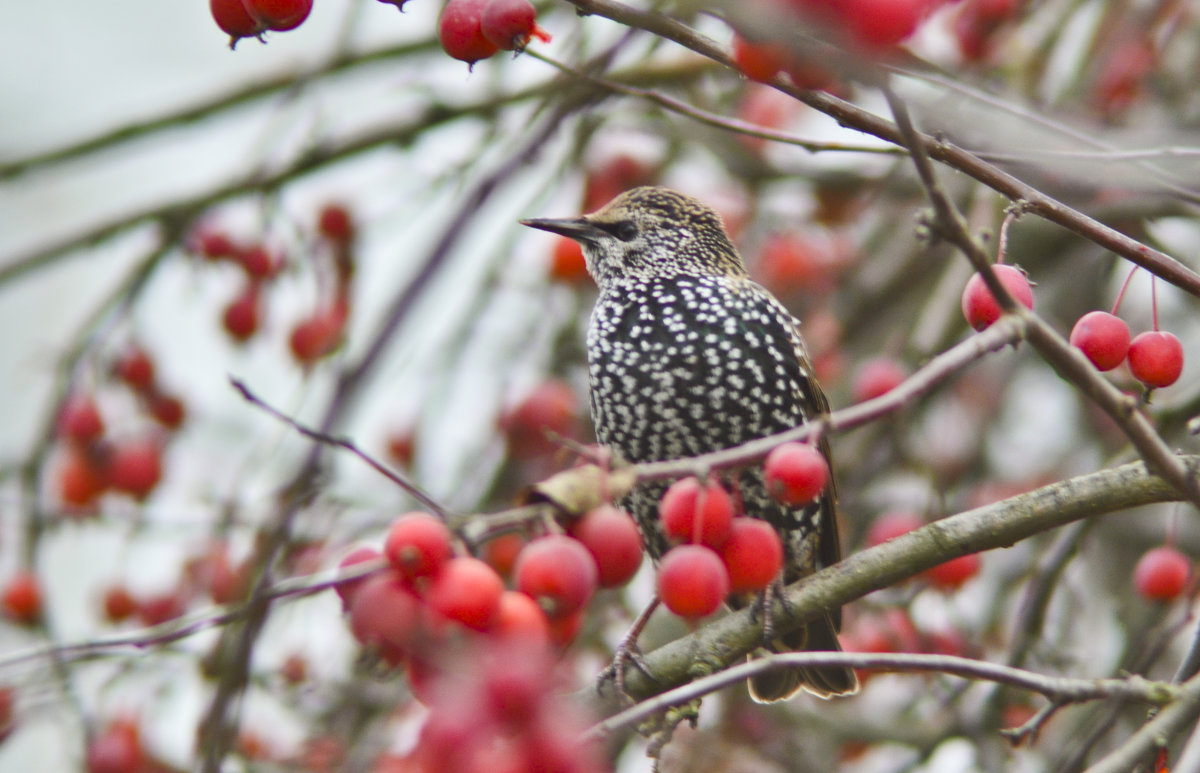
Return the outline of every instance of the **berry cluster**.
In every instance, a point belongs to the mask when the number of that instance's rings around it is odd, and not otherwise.
[[[267,31],[287,31],[298,27],[308,16],[312,8],[312,0],[210,0],[210,12],[218,27],[231,37],[230,48],[235,47],[239,39],[247,37],[258,37]]]
[[[115,380],[130,391],[146,415],[161,430],[154,432],[143,432],[131,437],[106,437],[107,425],[92,391],[80,389],[69,395],[61,406],[56,427],[56,437],[61,443],[55,477],[57,495],[70,514],[85,515],[106,491],[126,494],[141,502],[157,487],[162,475],[162,457],[165,437],[162,431],[172,432],[182,426],[186,412],[183,402],[177,397],[163,390],[156,379],[154,360],[142,347],[130,344],[114,361],[111,372]]]
[[[466,62],[471,66],[477,61],[491,57],[500,50],[522,50],[534,36],[545,43],[551,39],[550,35],[536,24],[536,12],[529,0],[448,0],[442,11],[439,21],[438,36],[444,51],[453,58]]]
[[[347,209],[339,204],[329,204],[322,209],[317,218],[316,229],[320,243],[325,249],[318,252],[318,257],[327,257],[331,266],[322,276],[332,276],[332,287],[325,288],[315,310],[295,324],[289,337],[289,346],[297,363],[307,367],[336,350],[341,343],[350,309],[350,282],[354,268],[353,248],[356,232],[354,221]],[[240,345],[256,336],[262,325],[265,288],[285,269],[286,260],[260,243],[241,245],[223,231],[205,226],[191,239],[193,252],[206,261],[232,263],[244,272],[245,284],[222,313],[222,325],[230,337]]]
[[[1087,313],[1076,322],[1070,336],[1071,344],[1080,349],[1098,370],[1108,371],[1127,361],[1131,374],[1149,389],[1169,386],[1177,381],[1182,372],[1184,355],[1181,341],[1171,333],[1157,330],[1145,331],[1131,339],[1129,328],[1123,320],[1111,313],[1097,310]]]

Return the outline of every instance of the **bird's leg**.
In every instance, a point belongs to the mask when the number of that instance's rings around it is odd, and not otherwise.
[[[762,636],[763,646],[769,649],[775,637],[775,633],[773,604],[777,600],[788,617],[792,614],[792,606],[784,591],[784,585],[782,577],[778,577],[757,595],[750,607],[752,620],[762,619]]]
[[[657,681],[645,661],[638,645],[637,640],[660,602],[656,595],[638,616],[618,644],[611,663],[598,674],[597,682],[598,689],[602,689],[605,683],[612,680],[620,696],[627,696],[625,677],[626,664],[631,664],[650,680]]]

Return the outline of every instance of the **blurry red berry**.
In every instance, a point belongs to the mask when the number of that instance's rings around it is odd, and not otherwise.
[[[659,513],[665,535],[670,540],[682,542],[694,542],[716,549],[723,545],[729,534],[730,524],[734,515],[733,501],[722,485],[715,480],[702,487],[698,479],[692,477],[676,481],[665,492],[659,504]]]
[[[0,743],[8,738],[16,727],[15,692],[13,688],[8,686],[0,686]]]
[[[996,299],[987,288],[981,275],[976,272],[968,281],[963,291],[961,305],[964,316],[969,324],[977,331],[987,328],[1001,316],[1002,310]],[[1006,264],[998,264],[991,267],[1001,283],[1018,303],[1030,309],[1034,306],[1033,291],[1027,278],[1021,270]]]
[[[818,497],[826,488],[830,475],[828,461],[819,449],[810,444],[793,442],[783,444],[773,449],[764,462],[765,481],[768,490],[774,498],[788,505],[797,506],[809,503]]]
[[[788,49],[781,43],[765,41],[751,42],[736,32],[733,39],[733,59],[736,66],[744,75],[754,81],[769,82],[789,63]]]
[[[56,479],[57,493],[63,504],[72,507],[87,507],[94,504],[107,487],[108,481],[104,470],[99,467],[96,458],[84,449],[68,448],[59,460],[55,471]]]
[[[210,11],[213,18],[221,30],[235,39],[258,35],[264,27],[252,18],[241,0],[210,0]],[[216,257],[216,253],[210,253],[205,249],[204,254],[210,257]]]
[[[566,382],[556,379],[549,379],[536,386],[524,399],[500,419],[500,427],[507,435],[512,453],[519,458],[549,453],[558,448],[547,433],[568,437],[574,432],[578,414],[578,403],[575,392]]]
[[[238,252],[237,246],[225,232],[216,230],[200,230],[193,239],[193,250],[209,261],[216,261],[233,258]]]
[[[260,322],[261,291],[258,283],[249,283],[235,299],[225,308],[222,318],[222,323],[226,331],[235,341],[243,342],[249,339],[257,332]]]
[[[85,444],[97,439],[103,434],[105,426],[97,405],[93,397],[85,391],[70,395],[64,402],[57,422],[57,432],[60,438],[70,441]]]
[[[617,587],[626,583],[635,575],[641,564],[643,552],[641,535],[630,514],[611,506],[602,506],[586,513],[571,525],[569,531],[592,555],[597,565],[599,586],[605,588]]]
[[[559,649],[564,649],[574,641],[582,629],[586,610],[581,609],[572,614],[548,619],[551,643]]]
[[[621,193],[629,189],[654,182],[654,170],[644,163],[629,155],[622,154],[606,159],[589,170],[585,182],[583,211],[590,212],[601,207]]]
[[[137,726],[127,721],[117,721],[96,735],[88,745],[86,756],[87,773],[137,773],[143,768],[143,751]]]
[[[978,573],[981,565],[981,557],[977,554],[968,554],[942,563],[927,570],[923,574],[933,585],[944,590],[952,590],[958,588]]]
[[[484,544],[481,557],[502,576],[509,576],[512,572],[518,557],[528,540],[520,534],[512,533],[501,535],[493,538]]]
[[[591,598],[597,585],[598,572],[595,559],[579,541],[564,535],[550,535],[532,541],[520,552],[515,569],[515,584],[517,589],[534,599],[549,618],[567,616],[584,607]]]
[[[163,426],[173,430],[181,427],[186,417],[186,409],[182,400],[174,396],[156,392],[150,396],[148,408],[152,417]]]
[[[121,622],[132,617],[137,611],[139,607],[138,602],[124,585],[118,585],[110,588],[106,591],[103,601],[105,619],[113,623]]]
[[[505,590],[501,596],[499,610],[493,625],[489,632],[491,636],[506,639],[522,640],[534,645],[550,645],[550,622],[541,608],[531,597],[518,591]]]
[[[338,569],[346,569],[362,563],[380,562],[383,558],[382,554],[373,548],[364,546],[355,549],[345,556],[338,564]],[[343,607],[348,609],[352,601],[353,596],[369,577],[363,577],[358,579],[344,581],[333,586],[343,603]]]
[[[420,641],[424,624],[422,602],[399,575],[393,572],[382,572],[368,578],[354,592],[349,605],[349,624],[354,637],[365,647],[376,649],[385,660],[394,665],[399,664]]]
[[[154,385],[155,375],[155,369],[154,362],[146,351],[134,345],[127,348],[117,360],[114,366],[114,373],[118,378],[136,391],[143,392],[149,392]]]
[[[470,628],[482,631],[490,627],[499,613],[500,595],[504,590],[503,581],[494,569],[479,559],[464,556],[450,559],[433,578],[425,592],[425,599],[430,608],[444,617],[461,623]]]
[[[312,8],[312,0],[242,0],[248,14],[264,26],[270,29],[278,31],[285,31],[293,29],[300,25],[308,16]]]
[[[895,45],[915,32],[930,6],[929,0],[843,0],[837,6],[839,15],[856,41],[870,48],[885,48]]]
[[[571,283],[587,281],[588,275],[584,256],[581,245],[573,239],[564,236],[560,236],[555,239],[549,270],[549,275],[552,280]]]
[[[404,468],[411,468],[415,454],[416,433],[414,428],[409,427],[392,431],[386,439],[387,456],[394,462]]]
[[[1083,315],[1075,324],[1070,335],[1070,344],[1080,349],[1098,370],[1107,371],[1117,367],[1127,356],[1131,339],[1128,327],[1123,320],[1107,312],[1096,310]]]
[[[105,469],[109,485],[115,490],[129,494],[139,500],[144,499],[151,493],[161,480],[162,472],[161,449],[157,442],[150,440],[133,440],[114,447]]]
[[[310,365],[335,350],[341,342],[345,320],[345,313],[339,307],[320,310],[296,325],[291,334],[289,342],[293,356],[301,365]]]
[[[154,626],[174,620],[180,617],[186,612],[187,602],[178,591],[168,591],[140,599],[137,612],[139,620],[146,626]]]
[[[731,593],[744,593],[761,591],[777,578],[782,567],[784,554],[782,542],[774,528],[767,522],[756,518],[740,517],[733,519],[729,538],[721,549],[721,558],[728,571]]]
[[[481,26],[481,19],[488,0],[448,0],[442,11],[439,21],[439,39],[444,51],[452,57],[472,65],[477,61],[490,57],[498,50],[497,46],[484,36]]]
[[[268,279],[278,273],[283,264],[283,259],[273,255],[265,246],[259,244],[239,251],[236,255],[236,260],[247,276],[253,281],[258,281]]]
[[[340,204],[331,203],[324,206],[321,210],[318,217],[318,230],[323,236],[336,243],[344,244],[349,242],[354,238],[356,230],[354,221],[349,211],[345,206]]]
[[[23,569],[11,577],[4,585],[0,595],[0,609],[5,617],[14,622],[27,625],[35,624],[42,617],[43,603],[40,583],[35,573]]]
[[[384,548],[384,554],[401,576],[410,580],[435,574],[452,556],[451,533],[442,521],[429,514],[417,512],[405,515],[396,520],[389,529]]]
[[[882,396],[898,386],[908,377],[908,369],[891,357],[876,357],[868,360],[859,367],[854,377],[851,388],[852,397],[855,402],[861,402]]]
[[[1191,573],[1191,562],[1180,552],[1172,546],[1161,546],[1147,551],[1139,560],[1134,571],[1134,585],[1138,593],[1147,599],[1159,601],[1169,601],[1179,596],[1184,590]]]
[[[811,237],[795,233],[777,233],[769,236],[762,247],[758,263],[758,268],[763,284],[777,294],[784,295],[814,289],[830,277],[835,261],[830,248]]]
[[[1134,377],[1149,388],[1156,388],[1169,386],[1177,381],[1182,372],[1184,356],[1182,345],[1178,338],[1170,333],[1162,331],[1146,331],[1135,337],[1129,345],[1128,358],[1130,370]]]
[[[666,607],[675,614],[688,619],[704,617],[717,611],[730,591],[730,581],[727,570],[720,558],[714,551],[701,545],[682,545],[670,549],[662,558],[658,571],[658,595]]]
[[[864,540],[867,547],[873,547],[907,533],[923,526],[925,521],[917,514],[902,510],[893,510],[882,514],[874,520],[867,532]]]

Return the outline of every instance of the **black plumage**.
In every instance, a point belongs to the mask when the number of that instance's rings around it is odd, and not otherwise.
[[[794,317],[767,291],[750,278],[715,211],[685,195],[664,188],[642,187],[626,192],[593,214],[567,219],[522,221],[528,225],[568,236],[581,242],[588,269],[600,289],[587,335],[591,409],[598,440],[630,462],[672,460],[724,449],[795,427],[829,408],[815,379]],[[760,465],[737,471],[731,481],[748,516],[766,519],[779,531],[785,545],[785,582],[793,581],[839,559],[833,487],[815,503],[798,509],[782,505],[767,494]],[[752,696],[763,701],[782,700],[803,688],[822,696],[854,692],[858,684],[851,669],[828,668],[768,673],[751,681]],[[639,486],[621,502],[636,518],[650,553],[656,560],[668,547],[659,526],[657,506],[666,484],[648,483]],[[773,642],[779,650],[836,650],[839,610]]]

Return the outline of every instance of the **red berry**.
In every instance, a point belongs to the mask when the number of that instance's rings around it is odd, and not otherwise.
[[[732,520],[730,536],[721,550],[721,558],[728,570],[731,593],[741,593],[761,591],[777,578],[782,567],[784,554],[782,542],[777,532],[769,523],[755,518],[739,517]]]
[[[338,569],[346,569],[361,563],[375,562],[383,560],[382,554],[373,548],[364,546],[355,549],[345,556],[338,564]],[[341,582],[333,586],[343,603],[343,608],[348,609],[356,592],[365,582],[370,577],[363,577],[358,579]]]
[[[445,52],[452,57],[473,65],[476,61],[490,57],[498,50],[497,46],[484,36],[481,26],[481,19],[488,0],[448,0],[441,14],[439,22],[439,39]]]
[[[1002,310],[995,298],[987,288],[981,275],[976,273],[968,281],[962,294],[961,305],[964,316],[974,330],[984,330],[1001,316]],[[1021,270],[1006,264],[998,264],[991,267],[1001,283],[1018,303],[1030,309],[1034,306],[1033,293],[1028,279]]]
[[[139,604],[137,612],[140,621],[147,626],[157,625],[177,619],[185,613],[187,605],[186,601],[177,591],[169,591],[142,599]]]
[[[942,563],[927,570],[924,575],[934,586],[946,590],[956,589],[978,573],[981,563],[981,557],[977,554],[968,554]]]
[[[343,244],[350,242],[354,237],[356,229],[354,221],[349,211],[345,206],[340,204],[331,203],[324,206],[318,215],[318,230],[323,236],[336,243]]]
[[[5,617],[17,623],[29,625],[36,623],[42,617],[43,601],[39,580],[33,572],[25,570],[19,572],[9,579],[0,593],[0,609]]]
[[[483,545],[482,558],[500,574],[506,577],[510,576],[516,563],[518,557],[528,540],[520,534],[511,533],[501,535],[493,538]]]
[[[550,645],[550,623],[541,608],[530,596],[520,592],[506,590],[501,596],[498,614],[489,634],[497,638],[520,640],[539,646]]]
[[[513,454],[521,458],[553,452],[558,447],[547,433],[565,436],[571,435],[575,428],[578,406],[575,392],[566,382],[556,379],[550,379],[539,384],[514,408],[501,417],[500,427],[506,434]]]
[[[722,485],[715,480],[702,487],[698,479],[693,477],[679,480],[671,485],[664,494],[659,504],[659,512],[665,534],[669,540],[698,543],[716,549],[720,547],[728,537],[730,526],[734,513],[733,501]]]
[[[257,332],[260,322],[260,306],[261,300],[260,286],[256,283],[250,283],[243,290],[226,308],[223,313],[222,322],[226,331],[235,341],[243,342],[249,339]]]
[[[269,279],[279,271],[283,264],[283,259],[274,257],[264,245],[254,245],[254,246],[241,250],[235,256],[238,263],[246,274],[252,281]]]
[[[1134,377],[1149,388],[1166,387],[1176,382],[1181,375],[1184,355],[1182,345],[1178,338],[1170,333],[1162,331],[1146,331],[1135,337],[1129,345],[1128,358],[1130,370]]]
[[[56,472],[57,493],[63,504],[72,507],[87,507],[94,504],[107,487],[108,481],[104,471],[98,466],[96,458],[85,450],[72,448],[66,451],[59,462]]]
[[[581,609],[572,614],[548,619],[551,643],[557,648],[564,649],[572,643],[582,629],[585,613],[585,609]]]
[[[923,18],[930,4],[927,0],[842,0],[837,7],[838,12],[851,34],[859,43],[872,48],[885,48],[895,45],[913,33]]]
[[[830,276],[835,261],[831,250],[811,237],[794,233],[778,233],[770,235],[762,247],[758,264],[758,270],[762,277],[763,284],[776,293],[784,295],[812,289]]]
[[[573,537],[583,544],[595,560],[598,570],[598,582],[600,587],[609,588],[623,585],[635,575],[642,562],[642,538],[635,523],[629,514],[611,506],[603,506],[588,512],[571,525],[570,532]]]
[[[480,21],[481,32],[487,40],[501,50],[518,50],[523,48],[534,34],[536,27],[536,10],[528,0],[487,0]]]
[[[902,364],[889,357],[877,357],[868,360],[861,365],[854,377],[851,389],[854,402],[861,402],[882,396],[898,386],[908,377],[908,371]]]
[[[504,589],[503,582],[499,575],[486,563],[473,557],[457,557],[446,562],[427,588],[425,594],[425,599],[430,608],[444,617],[480,631],[488,629],[498,615],[501,595]]]
[[[549,275],[553,280],[571,283],[585,281],[588,277],[585,258],[580,244],[569,237],[561,236],[556,238],[550,264]]]
[[[688,619],[701,618],[718,610],[729,592],[730,582],[728,573],[720,558],[712,549],[699,545],[681,545],[671,549],[662,557],[658,573],[658,594],[665,606],[675,614]]]
[[[8,686],[0,686],[0,742],[2,742],[10,736],[16,725],[15,710],[15,692],[13,688]]]
[[[300,25],[308,16],[312,8],[312,0],[242,0],[248,14],[264,26],[270,29],[278,31],[285,31],[293,29]]]
[[[386,443],[388,457],[403,468],[411,468],[414,459],[416,435],[414,428],[410,427],[393,431],[387,438]]]
[[[1185,588],[1191,572],[1191,563],[1181,552],[1170,546],[1161,546],[1147,551],[1139,560],[1134,571],[1134,584],[1138,593],[1147,599],[1163,601],[1171,600],[1179,596]]]
[[[86,763],[88,773],[137,773],[143,766],[143,753],[137,726],[128,721],[117,721],[93,738],[87,748]]]
[[[110,588],[106,591],[103,602],[105,618],[111,622],[118,623],[130,618],[137,612],[139,605],[137,601],[125,586],[119,585]]]
[[[221,30],[235,39],[254,36],[260,33],[264,28],[250,16],[241,0],[210,0],[210,11],[213,18]],[[218,257],[205,250],[204,255],[211,257]]]
[[[155,378],[155,367],[150,355],[138,346],[130,346],[120,356],[114,366],[114,372],[117,377],[136,391],[143,392],[149,392],[153,386]]]
[[[364,647],[375,648],[386,661],[394,665],[399,663],[418,643],[425,624],[421,600],[408,588],[404,578],[393,572],[383,572],[366,579],[354,592],[349,605],[349,625],[354,636]]]
[[[867,547],[874,547],[923,526],[924,522],[922,518],[916,514],[908,511],[897,510],[886,512],[879,516],[871,525],[865,537],[865,543]]]
[[[569,615],[584,607],[596,589],[598,573],[596,561],[581,542],[565,535],[551,535],[534,540],[526,545],[518,557],[515,569],[515,584],[517,589],[534,599],[550,619]]]
[[[1098,370],[1107,371],[1116,367],[1125,360],[1130,346],[1130,334],[1127,324],[1121,319],[1105,311],[1092,311],[1081,317],[1075,324],[1070,335],[1070,344],[1080,349]]]
[[[733,59],[736,66],[742,73],[752,80],[762,82],[769,82],[789,63],[789,57],[786,47],[779,43],[765,41],[751,42],[736,32],[733,39]]]
[[[152,417],[166,428],[177,429],[183,424],[186,416],[186,409],[183,402],[175,396],[156,393],[149,398],[148,409]]]
[[[114,447],[106,468],[108,484],[114,489],[131,495],[140,500],[145,499],[159,483],[162,475],[161,449],[154,440],[137,440]]]
[[[289,342],[293,356],[301,365],[310,365],[335,350],[341,341],[345,320],[345,312],[339,306],[329,309],[319,310],[310,317],[300,322],[292,331]]]
[[[409,580],[432,575],[447,561],[452,557],[451,533],[442,521],[426,513],[413,513],[401,517],[391,525],[384,547],[384,554],[401,575]]]
[[[202,230],[194,237],[193,250],[209,261],[216,261],[233,258],[238,252],[238,248],[229,236],[223,232],[214,230]]]
[[[94,399],[89,393],[81,392],[68,397],[63,404],[57,424],[57,432],[60,438],[70,441],[85,444],[97,439],[104,433],[105,425]]]
[[[825,490],[830,476],[828,461],[818,448],[810,444],[793,442],[777,446],[767,457],[764,464],[766,486],[773,497],[788,505],[797,506],[811,502]]]

